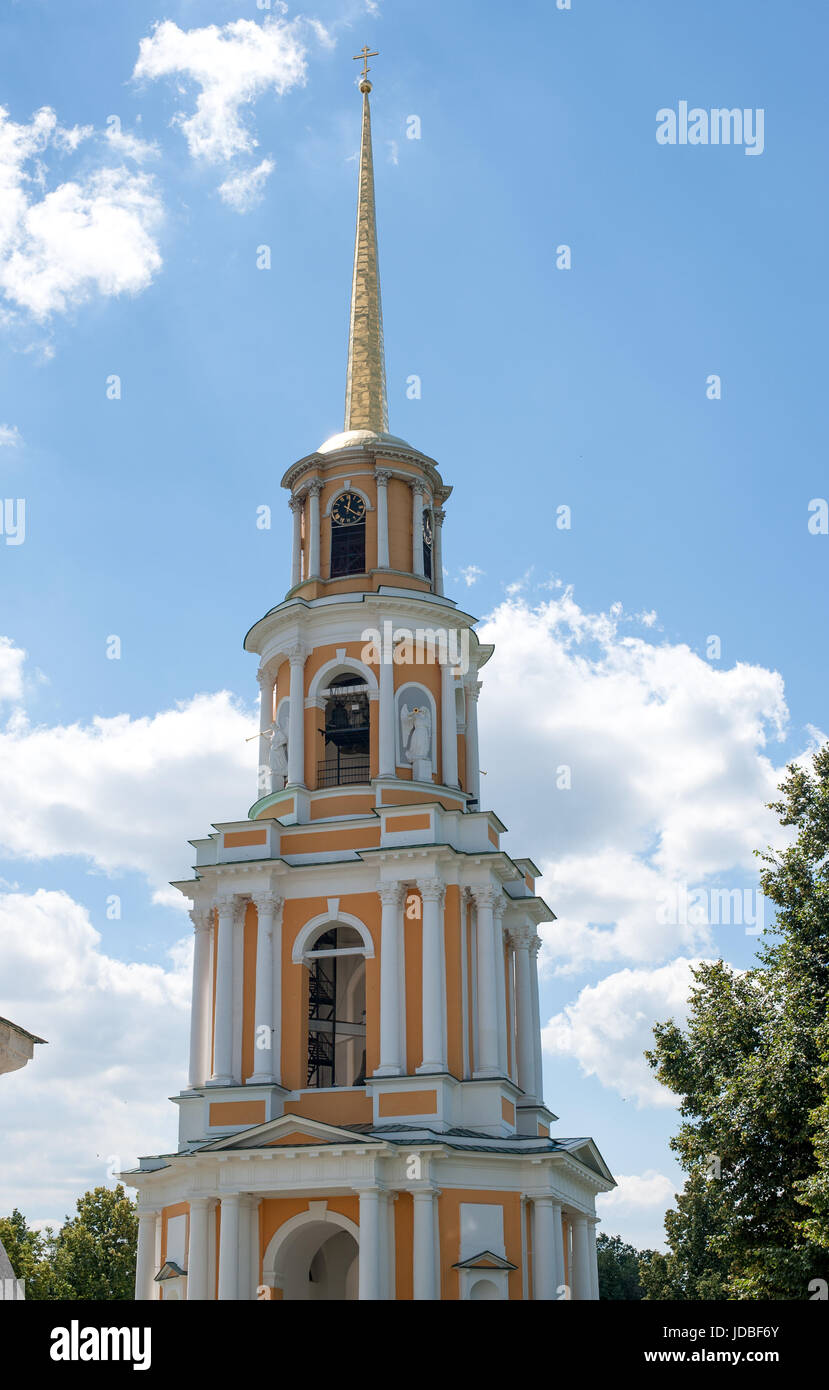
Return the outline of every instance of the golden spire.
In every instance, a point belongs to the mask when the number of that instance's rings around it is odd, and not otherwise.
[[[368,77],[368,58],[375,56],[366,45],[356,59],[363,62],[360,86],[363,102],[358,201],[351,307],[344,431],[369,430],[378,433],[388,433],[388,414],[376,220],[369,95],[373,87]]]

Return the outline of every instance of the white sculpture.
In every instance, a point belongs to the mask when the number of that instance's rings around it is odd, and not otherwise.
[[[274,722],[269,731],[270,741],[269,766],[271,774],[272,791],[280,790],[284,787],[288,769],[288,743],[286,735],[278,723]]]
[[[416,706],[411,709],[405,703],[401,709],[401,725],[403,749],[406,759],[412,764],[414,779],[420,781],[430,781],[432,777],[431,752],[431,721],[429,708],[425,706]]]

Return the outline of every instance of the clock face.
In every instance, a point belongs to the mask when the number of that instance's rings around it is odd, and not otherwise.
[[[346,525],[359,523],[365,519],[365,504],[363,500],[357,493],[347,492],[337,498],[331,510],[332,519],[336,525]]]
[[[432,545],[432,523],[430,514],[425,512],[423,520],[423,531],[424,539],[427,545]]]

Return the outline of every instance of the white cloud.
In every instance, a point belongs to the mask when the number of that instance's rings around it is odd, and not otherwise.
[[[615,1175],[617,1186],[611,1193],[597,1195],[597,1209],[602,1217],[612,1213],[614,1217],[629,1212],[657,1209],[663,1211],[673,1202],[677,1187],[676,1181],[652,1168],[639,1175]]]
[[[23,694],[23,671],[26,655],[25,651],[15,645],[10,639],[0,636],[0,701],[19,702]]]
[[[460,573],[467,587],[473,586],[477,581],[485,573],[482,569],[472,563],[471,565],[461,568]]]
[[[687,647],[629,635],[623,613],[591,614],[580,609],[569,590],[534,607],[518,595],[503,603],[480,628],[481,640],[496,643],[495,656],[483,671],[484,690],[479,707],[486,804],[509,807],[510,847],[516,853],[532,853],[546,873],[542,886],[560,920],[545,931],[546,949],[562,968],[603,960],[653,961],[708,947],[707,929],[686,924],[663,925],[657,913],[661,901],[677,883],[693,886],[726,876],[730,887],[756,880],[754,849],[781,835],[773,814],[767,811],[781,773],[766,751],[786,730],[788,716],[781,675],[756,665],[717,669]]]
[[[390,139],[385,142],[389,148],[388,162],[396,166],[399,165],[399,150],[398,141]]]
[[[138,163],[143,163],[148,160],[158,158],[160,154],[160,148],[156,141],[147,141],[131,132],[125,131],[118,125],[108,125],[105,132],[105,138],[109,147],[122,158],[129,158]]]
[[[0,107],[0,290],[8,302],[41,320],[85,301],[95,294],[112,296],[144,290],[163,263],[155,237],[162,219],[162,203],[152,178],[120,168],[97,168],[47,189],[47,172],[41,157],[48,149],[71,154],[91,133],[91,127],[63,129],[49,107],[37,112],[27,126],[11,122],[5,109]]]
[[[23,442],[18,427],[5,424],[0,424],[0,447],[17,447]]]
[[[687,1020],[689,995],[694,982],[690,970],[699,961],[681,957],[655,969],[624,969],[582,989],[576,1000],[551,1019],[542,1031],[543,1047],[551,1056],[575,1058],[585,1072],[638,1106],[670,1107],[676,1104],[676,1098],[656,1080],[642,1053],[653,1046],[653,1023],[671,1018],[681,1025]]]
[[[260,164],[252,168],[229,176],[219,187],[218,191],[223,201],[239,213],[246,213],[258,205],[262,198],[264,186],[275,165],[272,159],[263,159]]]
[[[66,855],[83,855],[101,872],[136,870],[144,874],[152,887],[165,893],[168,879],[188,876],[192,857],[187,838],[207,832],[206,814],[220,819],[242,819],[255,796],[255,754],[244,740],[255,728],[254,721],[227,692],[195,697],[153,717],[131,719],[127,714],[69,726],[31,727],[20,710],[0,733],[0,765],[3,769],[4,815],[0,824],[0,845],[6,854],[28,861]],[[0,647],[0,668],[13,695],[20,695],[20,678],[6,647]]]
[[[261,94],[271,90],[281,95],[306,81],[306,51],[301,37],[302,19],[266,18],[262,25],[240,18],[221,27],[214,25],[184,31],[169,19],[156,24],[150,36],[142,38],[133,78],[152,79],[173,75],[181,80],[194,82],[199,89],[194,113],[176,112],[175,122],[184,133],[191,155],[214,163],[252,152],[257,143],[243,116]]]
[[[74,1211],[74,1200],[84,1189],[107,1182],[107,1171],[133,1165],[138,1153],[168,1152],[175,1147],[175,1110],[166,1098],[185,1083],[187,1010],[189,1003],[191,938],[179,942],[165,966],[123,961],[106,953],[85,909],[65,893],[41,890],[33,894],[0,893],[0,1013],[47,1040],[24,1070],[3,1077],[4,1157],[0,1179],[0,1213],[17,1204],[32,1217],[59,1222]]]

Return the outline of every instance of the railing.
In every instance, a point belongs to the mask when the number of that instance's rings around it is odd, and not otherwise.
[[[317,789],[331,787],[367,783],[370,779],[370,760],[367,758],[344,761],[327,761],[319,762],[317,766]]]

